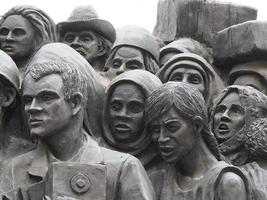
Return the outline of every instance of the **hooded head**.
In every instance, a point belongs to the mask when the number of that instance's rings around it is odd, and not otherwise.
[[[216,137],[220,144],[220,148],[223,154],[227,156],[234,152],[241,153],[240,147],[244,145],[245,138],[245,134],[248,128],[253,121],[257,119],[267,117],[267,96],[252,87],[246,86],[233,85],[227,87],[216,99],[212,108],[211,113],[211,127]],[[238,166],[243,160],[238,159],[231,161]]]
[[[158,64],[159,58],[159,46],[154,36],[146,30],[140,27],[134,26],[126,26],[118,29],[117,32],[117,37],[112,48],[111,53],[108,58],[104,70],[109,78],[112,79],[116,76],[126,71],[134,69],[143,69],[152,73],[155,74],[159,68]],[[133,57],[139,57],[139,61],[141,65],[133,65],[131,61]],[[118,59],[118,55],[124,59]]]
[[[267,94],[266,83],[267,85],[267,61],[257,61],[239,64],[233,67],[229,74],[228,81],[228,85],[247,85],[253,87],[258,90],[265,94]]]
[[[104,134],[103,136],[107,143],[115,149],[125,152],[127,152],[137,156],[145,150],[151,143],[151,136],[149,136],[144,128],[144,105],[148,96],[158,87],[161,85],[161,81],[154,75],[149,72],[142,70],[131,70],[133,71],[126,72],[116,77],[111,83],[107,91],[107,99],[104,114]]]
[[[193,39],[189,38],[179,38],[179,39],[172,42],[165,46],[160,49],[160,66],[162,66],[174,55],[182,53],[193,53],[198,55],[204,58],[207,62],[211,64],[213,63],[212,54],[206,46]]]
[[[157,72],[157,76],[158,76],[164,84],[169,81],[182,82],[186,82],[190,84],[199,90],[202,94],[205,100],[206,105],[210,105],[212,100],[224,87],[223,82],[214,70],[211,65],[208,64],[206,60],[199,56],[195,54],[191,53],[182,53],[172,57],[171,59],[167,61],[163,67]]]

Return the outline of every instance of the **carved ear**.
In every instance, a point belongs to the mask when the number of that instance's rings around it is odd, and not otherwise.
[[[203,124],[202,119],[200,116],[196,116],[195,118],[194,116],[193,122],[194,120],[195,130],[195,134],[198,136],[200,136],[203,128]]]
[[[12,87],[5,87],[3,91],[4,95],[3,93],[1,105],[2,107],[6,107],[10,106],[13,102],[16,96],[16,89]]]
[[[102,56],[107,52],[107,48],[108,48],[106,43],[105,42],[102,38],[98,38],[98,56]]]
[[[79,112],[82,108],[83,99],[83,95],[79,92],[77,92],[73,94],[72,95],[70,99],[70,101],[72,109],[72,114],[73,116],[79,113]]]

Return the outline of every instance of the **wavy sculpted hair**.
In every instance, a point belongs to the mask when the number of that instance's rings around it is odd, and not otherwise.
[[[166,83],[162,86],[155,90],[148,98],[145,107],[145,120],[146,126],[152,121],[157,118],[161,116],[161,115],[169,110],[174,107],[179,114],[187,119],[192,120],[197,116],[202,119],[203,127],[201,134],[204,141],[213,155],[219,160],[221,160],[221,155],[219,151],[217,142],[214,135],[210,130],[209,126],[207,109],[206,108],[204,99],[200,92],[188,84],[180,82],[173,82],[171,81]]]

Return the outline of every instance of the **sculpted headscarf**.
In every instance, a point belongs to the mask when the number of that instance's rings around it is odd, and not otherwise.
[[[144,62],[146,70],[154,74],[156,73],[156,72],[159,68],[158,64],[159,60],[159,46],[154,36],[145,29],[137,26],[124,26],[126,27],[122,27],[117,30],[117,37],[113,46],[110,54],[106,62],[105,66],[104,71],[108,71],[109,68],[111,68],[114,57],[119,48],[124,47],[122,46],[134,47],[139,49],[143,51]]]
[[[232,137],[220,144],[219,145],[220,151],[221,149],[222,154],[226,156],[236,152],[238,153],[241,152],[240,148],[244,146],[246,135],[248,128],[254,120],[261,118],[265,118],[267,115],[267,96],[252,87],[248,86],[233,85],[229,86],[222,91],[215,100],[211,112],[211,128],[214,129],[214,117],[216,108],[225,97],[230,93],[234,91],[237,92],[241,102],[241,104],[245,111],[245,121],[244,125],[239,132]],[[244,164],[243,158],[239,156],[235,160],[231,160],[232,164],[239,165]]]
[[[149,72],[142,70],[133,70],[124,73],[114,78],[107,90],[107,99],[104,112],[104,131],[103,138],[109,145],[115,149],[120,151],[129,153],[139,158],[144,165],[150,161],[157,154],[152,146],[152,139],[150,135],[144,129],[141,135],[136,141],[129,143],[121,143],[116,141],[109,127],[109,121],[108,117],[109,107],[109,102],[115,88],[119,85],[125,83],[133,84],[139,87],[145,95],[145,99],[158,87],[162,84],[160,80],[154,75]]]
[[[29,20],[29,21],[33,26],[35,30],[39,37],[38,36],[39,41],[37,41],[37,45],[35,50],[39,49],[41,46],[47,43],[52,42],[56,42],[57,38],[56,37],[56,27],[54,22],[45,12],[38,8],[33,6],[24,5],[20,5],[12,8],[6,13],[2,16],[0,22],[0,27],[2,24],[8,16],[13,15],[21,15],[27,19]]]
[[[205,89],[204,99],[208,107],[211,103],[214,98],[224,87],[224,85],[222,81],[210,64],[208,64],[206,60],[199,56],[195,54],[191,53],[182,53],[172,57],[157,73],[157,75],[161,80],[164,83],[168,82],[170,77],[175,70],[182,67],[183,69],[184,65],[186,65],[191,67],[199,71],[203,77]]]
[[[245,63],[238,65],[234,66],[230,72],[229,75],[228,81],[228,85],[232,85],[237,77],[243,74],[256,74],[264,80],[267,85],[267,68],[266,66],[267,62],[265,61],[257,61],[255,62]]]
[[[102,132],[101,124],[102,120],[103,109],[104,95],[104,90],[103,86],[99,83],[99,76],[87,61],[77,52],[73,49],[67,45],[62,43],[51,43],[43,46],[35,55],[30,61],[28,66],[39,64],[43,65],[58,64],[56,63],[63,64],[67,64],[77,68],[82,71],[87,78],[87,86],[88,94],[86,107],[85,111],[84,122],[85,128],[92,136],[99,137]]]
[[[195,40],[191,38],[180,38],[172,42],[160,49],[160,59],[165,55],[171,52],[174,52],[178,54],[181,53],[193,53],[198,55],[202,57],[209,63],[213,63],[213,59],[211,53],[212,52],[209,52],[207,47],[203,44],[202,44]]]

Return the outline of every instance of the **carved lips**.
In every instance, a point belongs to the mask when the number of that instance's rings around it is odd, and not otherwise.
[[[218,132],[221,134],[227,134],[230,130],[227,124],[223,123],[220,123],[218,127]]]
[[[12,52],[14,48],[10,45],[5,45],[2,47],[2,51],[3,50],[7,52]]]

